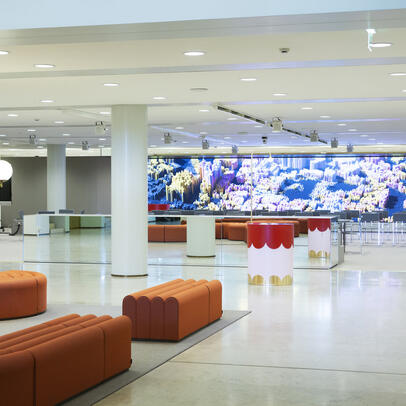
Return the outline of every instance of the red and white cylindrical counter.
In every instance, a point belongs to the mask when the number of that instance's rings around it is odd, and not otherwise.
[[[308,253],[309,257],[316,258],[326,258],[330,257],[331,235],[331,222],[330,218],[308,218]]]
[[[293,282],[293,258],[294,236],[294,225],[285,223],[247,223],[247,230],[248,262],[248,283],[258,285],[291,285]]]

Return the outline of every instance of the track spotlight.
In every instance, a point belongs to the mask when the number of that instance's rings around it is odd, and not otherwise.
[[[277,133],[282,131],[283,129],[283,125],[282,120],[278,117],[274,117],[272,120],[271,127],[272,125],[272,132]]]
[[[313,142],[317,142],[319,141],[318,132],[316,130],[312,130],[314,131],[311,131],[310,136],[310,141]]]
[[[106,128],[103,122],[101,121],[97,121],[95,124],[95,134],[98,136],[104,136],[106,131]]]
[[[172,135],[171,137],[170,133],[164,133],[164,144],[170,144],[173,142]]]
[[[347,145],[347,152],[352,153],[354,149],[354,146],[350,143],[348,144]]]
[[[36,135],[32,134],[29,137],[29,144],[34,145],[36,145],[38,141],[37,142],[37,138]]]
[[[202,149],[204,150],[208,150],[210,146],[209,143],[210,142],[206,139],[202,139]]]
[[[88,141],[82,141],[82,150],[85,151],[89,150],[89,146]]]
[[[331,139],[331,148],[338,148],[338,139],[335,137]]]
[[[232,145],[232,148],[231,149],[233,154],[237,154],[238,152],[238,146],[236,145]]]

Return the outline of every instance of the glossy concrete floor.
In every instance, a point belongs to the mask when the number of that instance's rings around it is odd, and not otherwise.
[[[402,273],[406,259],[405,247],[366,247],[361,255],[354,246],[354,253],[347,255],[345,264],[332,270],[295,270],[293,287],[263,287],[247,285],[247,269],[243,266],[154,265],[149,267],[149,276],[145,278],[130,278],[110,277],[110,265],[24,264],[25,269],[37,270],[46,274],[49,282],[48,303],[119,304],[126,293],[178,277],[189,278],[221,279],[224,287],[224,309],[251,309],[252,313],[100,402],[98,406],[123,405],[294,405],[302,406],[337,405],[406,405],[406,273]],[[166,247],[172,257],[184,255],[177,244]],[[2,321],[0,325],[0,333],[13,330],[13,321]],[[8,269],[16,264],[2,262],[1,269]]]

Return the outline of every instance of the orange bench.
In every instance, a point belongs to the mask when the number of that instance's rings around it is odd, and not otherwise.
[[[218,280],[208,281],[204,280],[196,281],[192,279],[187,280],[177,279],[172,281],[128,295],[123,300],[123,314],[129,317],[132,322],[132,338],[137,339],[166,340],[177,341],[220,318],[222,314],[222,285]]]
[[[47,306],[47,280],[44,274],[36,272],[11,270],[0,272],[0,319],[8,319],[34,315],[45,311]]]
[[[148,227],[148,242],[186,242],[187,228],[186,224],[169,225],[165,225],[151,224]]]
[[[129,368],[131,364],[131,322],[127,317],[121,316],[114,319],[110,316],[97,317],[93,315],[89,315],[81,317],[75,313],[0,337],[0,404],[10,406],[32,405],[39,406],[51,406],[63,401]]]

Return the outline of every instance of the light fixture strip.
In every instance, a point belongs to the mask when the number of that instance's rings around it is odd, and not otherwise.
[[[263,119],[254,117],[228,108],[222,105],[218,104],[214,104],[213,107],[214,108],[220,111],[221,111],[240,117],[265,125],[270,125],[268,126],[272,127],[272,124]],[[283,126],[283,131],[303,137],[310,139],[310,135],[293,130],[288,129],[284,127]],[[325,140],[319,138],[319,142],[324,144],[328,144],[329,143]]]

